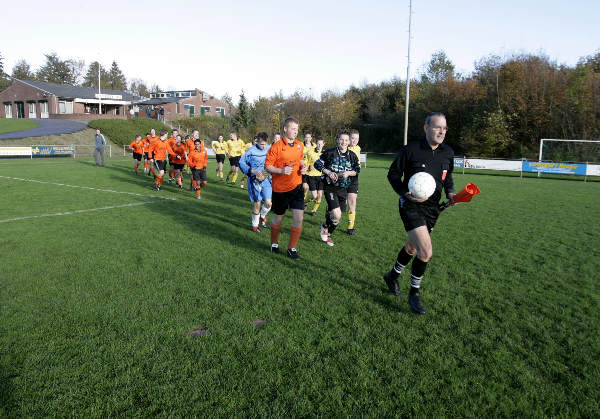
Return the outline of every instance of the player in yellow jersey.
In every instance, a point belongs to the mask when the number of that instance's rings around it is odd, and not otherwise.
[[[227,152],[227,145],[222,134],[219,134],[217,141],[212,141],[212,147],[215,153],[216,157],[217,165],[216,174],[218,178],[222,181],[224,181],[223,171],[223,167],[225,159],[225,156]]]
[[[324,184],[322,178],[322,172],[314,167],[314,163],[319,159],[324,147],[324,142],[323,138],[319,136],[316,142],[315,149],[311,148],[305,155],[304,159],[306,164],[307,170],[306,174],[310,193],[309,203],[312,202],[314,206],[309,210],[311,216],[316,216],[319,207],[322,199]]]
[[[304,136],[304,144],[303,159],[306,163],[306,156],[309,150],[314,149],[314,145],[312,142],[312,131],[305,131]],[[307,175],[304,175],[302,180],[303,184],[304,200],[306,200],[309,190]]]
[[[257,143],[258,138],[259,137],[255,136],[252,141],[252,142],[244,144],[243,153],[242,155],[246,153],[247,150]],[[245,173],[242,178],[240,184],[240,188],[244,189],[244,185],[247,179],[247,175]]]
[[[358,175],[351,178],[352,180],[351,184],[347,191],[348,205],[348,225],[347,234],[352,235],[356,234],[354,227],[356,212],[356,208],[358,189]],[[359,140],[359,131],[353,128],[350,132],[350,145],[348,149],[355,153],[360,165],[360,159],[361,149],[358,144]]]
[[[229,157],[230,167],[230,171],[227,176],[226,181],[228,183],[231,176],[231,185],[235,185],[237,180],[239,165],[239,160],[243,153],[243,148],[245,144],[242,140],[237,138],[237,134],[234,132],[230,132],[230,138],[227,142],[227,153]]]

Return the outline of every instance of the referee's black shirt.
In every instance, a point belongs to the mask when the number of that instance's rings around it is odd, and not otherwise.
[[[405,146],[401,150],[396,156],[388,172],[388,180],[396,192],[402,197],[409,192],[408,183],[412,175],[418,172],[426,172],[432,175],[436,182],[436,189],[429,199],[422,204],[438,206],[441,196],[442,186],[445,190],[446,196],[450,193],[455,193],[453,180],[452,176],[454,152],[449,145],[442,143],[434,150],[432,150],[426,139],[422,138],[421,140],[410,142]]]

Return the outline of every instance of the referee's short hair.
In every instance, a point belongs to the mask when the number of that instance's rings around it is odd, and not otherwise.
[[[430,125],[430,122],[433,117],[441,117],[446,118],[444,114],[441,112],[431,112],[433,113],[429,113],[426,117],[425,122],[426,125]]]

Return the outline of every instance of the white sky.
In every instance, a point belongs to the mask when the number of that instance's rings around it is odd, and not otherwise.
[[[3,42],[0,46],[6,72],[10,73],[18,59],[25,59],[35,70],[45,62],[44,53],[55,52],[62,58],[85,59],[86,65],[97,59],[107,68],[115,59],[128,79],[140,78],[149,85],[156,83],[163,89],[188,89],[197,87],[219,97],[228,92],[236,104],[242,88],[250,99],[282,91],[286,95],[300,88],[316,97],[324,90],[333,89],[341,91],[352,85],[406,77],[408,24],[408,0],[354,1],[306,0],[297,2],[271,1],[214,0],[76,1],[66,0],[48,1],[1,1]],[[415,76],[437,50],[444,50],[459,72],[472,72],[474,62],[490,54],[503,56],[521,52],[544,53],[557,62],[573,66],[580,57],[592,54],[600,49],[600,1],[517,0],[472,1],[413,0],[411,59],[411,75]]]

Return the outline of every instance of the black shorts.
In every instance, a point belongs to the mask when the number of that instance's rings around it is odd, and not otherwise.
[[[200,169],[193,169],[192,167],[192,179],[196,181],[205,182],[206,182],[207,179],[206,174],[206,168]]]
[[[239,164],[240,156],[236,157],[229,157],[230,166],[239,166]]]
[[[142,154],[140,153],[135,153],[134,151],[133,156],[134,160],[141,161],[142,157]]]
[[[155,160],[154,162],[156,166],[159,170],[164,171],[166,168],[166,161],[164,160]]]
[[[328,205],[328,211],[332,211],[333,209],[338,208],[344,213],[346,209],[347,197],[347,189],[342,187],[331,185],[327,185],[324,190],[324,194]]]
[[[225,159],[225,154],[216,154],[216,159],[217,163],[224,163]]]
[[[183,170],[183,169],[185,165],[186,164],[171,163],[174,169],[177,170]]]
[[[272,196],[272,209],[274,214],[279,215],[283,215],[287,209],[304,210],[304,193],[302,183],[295,188],[289,191],[285,192],[277,192],[273,191]]]
[[[308,184],[308,177],[310,177],[306,175],[302,175],[302,183],[304,184]]]
[[[409,201],[404,198],[400,198],[399,203],[399,212],[405,228],[407,232],[421,226],[426,226],[430,233],[433,229],[439,216],[440,212],[437,206],[420,204]]]
[[[353,176],[352,178],[351,176],[351,181],[350,185],[347,190],[348,193],[351,193],[358,194],[358,176]]]
[[[144,152],[143,155],[146,160],[149,160],[150,158],[148,154],[148,152]]]
[[[324,186],[321,176],[307,176],[307,179],[310,191],[314,191],[323,190]]]

